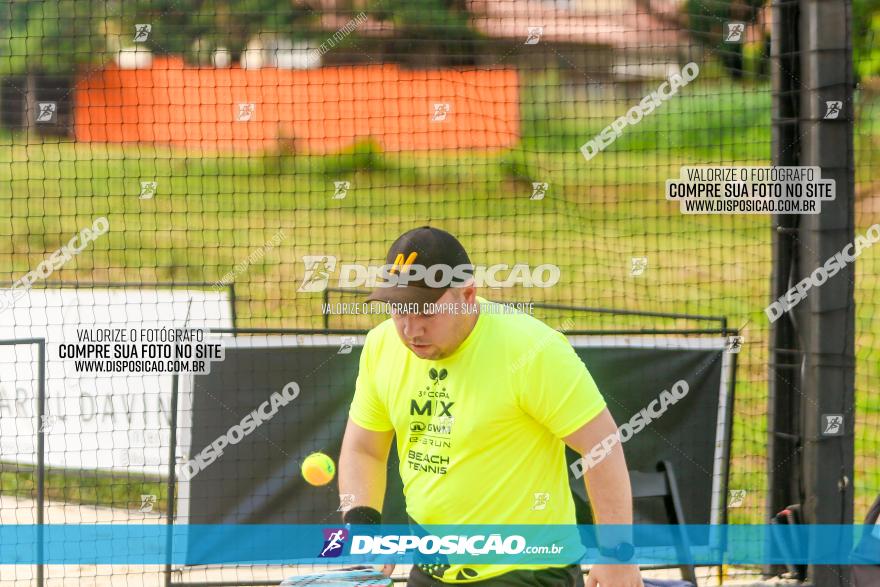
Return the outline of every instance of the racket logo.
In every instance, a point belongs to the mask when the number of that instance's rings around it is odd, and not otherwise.
[[[324,529],[324,546],[318,558],[332,558],[339,557],[343,551],[345,542],[348,537],[348,532],[344,529],[339,528],[337,529]]]

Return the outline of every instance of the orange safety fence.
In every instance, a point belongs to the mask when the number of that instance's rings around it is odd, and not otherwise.
[[[110,142],[150,142],[214,152],[260,152],[284,147],[313,154],[335,153],[363,138],[373,137],[385,151],[479,148],[509,148],[517,142],[520,130],[518,73],[512,69],[478,70],[405,70],[393,65],[331,67],[309,70],[258,69],[189,67],[179,58],[155,58],[150,68],[122,69],[112,66],[81,78],[76,85],[74,101],[75,138],[79,141]]]

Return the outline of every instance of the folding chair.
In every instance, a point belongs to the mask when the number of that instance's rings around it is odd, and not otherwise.
[[[630,471],[633,500],[652,499],[662,498],[664,501],[667,523],[671,525],[682,525],[686,524],[681,503],[677,482],[671,462],[665,460],[657,463],[657,472]],[[682,579],[691,583],[694,587],[698,587],[694,564],[681,564],[680,568]],[[686,533],[683,528],[680,534],[681,539],[678,545],[680,560],[685,561],[689,560],[690,549]],[[587,503],[589,502],[583,482],[572,482],[572,491]],[[650,568],[668,568],[668,567],[652,567]]]

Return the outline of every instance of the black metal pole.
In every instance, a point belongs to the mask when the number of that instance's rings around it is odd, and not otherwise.
[[[172,387],[170,409],[169,469],[167,486],[166,517],[167,530],[166,539],[166,554],[168,558],[164,568],[165,582],[166,587],[170,587],[172,583],[172,571],[171,556],[173,545],[173,526],[175,513],[176,465],[178,396],[179,376],[176,372],[172,377]]]
[[[726,526],[729,522],[727,503],[730,487],[730,458],[733,441],[733,429],[736,381],[736,370],[738,353],[729,353],[729,376],[727,392],[726,417],[726,436],[723,441],[724,449],[722,461],[726,465],[722,482],[721,496],[722,502],[722,515],[721,524]],[[724,573],[724,565],[718,565],[717,570],[719,578],[723,581]],[[734,330],[732,336],[736,336],[739,332]]]
[[[172,382],[170,414],[169,457],[169,470],[167,490],[166,525],[167,529],[166,536],[166,554],[167,560],[164,570],[166,587],[172,586],[172,575],[173,527],[176,508],[176,461],[179,385],[180,375],[175,371],[172,375]],[[193,299],[189,299],[187,311],[184,323],[184,327],[188,326]],[[177,345],[174,345],[174,360],[178,359]]]
[[[803,490],[802,511],[807,524],[852,524],[853,520],[855,336],[855,264],[851,262],[820,286],[812,287],[807,298],[792,310],[804,349],[800,400],[803,431],[802,481]],[[802,216],[799,236],[800,280],[855,240],[853,123],[854,119],[851,19],[851,1],[800,0],[801,117],[803,134],[800,165],[820,166],[823,179],[834,180],[836,188],[836,200],[822,202],[820,214]],[[839,565],[809,565],[808,578],[817,587],[850,585],[848,567]],[[843,428],[830,433],[829,418],[842,415]],[[852,545],[842,544],[838,548],[849,550]]]
[[[43,587],[45,579],[44,572],[44,537],[45,481],[45,441],[46,391],[45,378],[46,344],[44,339],[37,342],[38,348],[38,421],[37,454],[37,509],[36,513],[38,560],[36,572],[36,581],[37,587]]]
[[[234,283],[230,283],[228,287],[229,289],[230,300],[231,316],[232,327],[235,328],[237,325],[237,312],[236,307],[237,305],[236,292]]]
[[[768,438],[767,466],[769,490],[764,521],[787,506],[800,501],[798,456],[801,449],[801,432],[799,423],[800,345],[790,313],[786,313],[770,325],[769,349]],[[772,164],[782,166],[798,166],[800,151],[799,97],[800,93],[799,35],[798,26],[800,12],[798,3],[787,0],[772,0],[773,26],[771,38],[771,71],[773,102]],[[774,215],[772,221],[772,267],[770,301],[779,299],[794,282],[793,277],[798,274],[797,238],[800,215]],[[766,565],[764,571],[767,576],[783,572],[785,567]],[[791,359],[793,353],[798,360],[796,364]]]

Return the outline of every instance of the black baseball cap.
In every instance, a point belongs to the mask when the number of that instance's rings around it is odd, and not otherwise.
[[[451,287],[463,285],[473,274],[473,266],[462,244],[451,233],[426,225],[406,232],[396,239],[390,248],[386,257],[386,264],[392,266],[391,271],[402,276],[413,276],[413,267],[420,266],[430,275],[434,275],[428,284],[425,279],[409,279],[406,284],[399,284],[375,289],[366,300],[396,303],[413,303],[421,305],[435,302]],[[466,266],[457,272],[457,276],[439,268],[435,274],[431,269],[438,265],[447,266],[451,268]],[[467,279],[460,279],[466,274]]]

